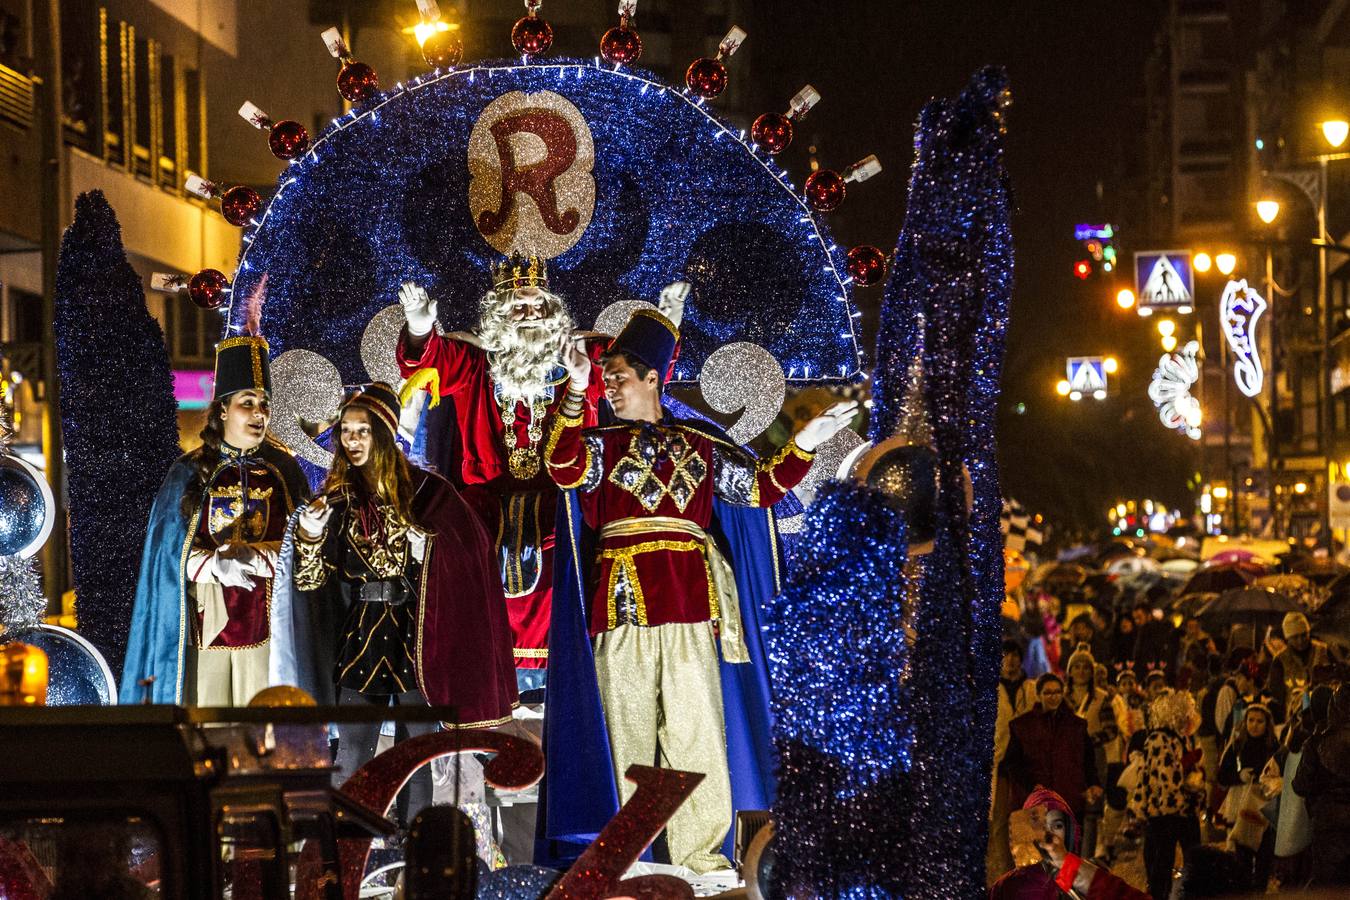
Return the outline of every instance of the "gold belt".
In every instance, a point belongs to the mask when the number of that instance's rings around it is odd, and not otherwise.
[[[703,544],[711,583],[708,587],[719,599],[721,645],[723,660],[729,663],[750,663],[739,606],[738,590],[733,570],[710,535],[702,528],[690,520],[665,516],[620,518],[601,527],[599,534],[600,541],[612,538],[637,536],[663,532],[675,532],[691,536]]]

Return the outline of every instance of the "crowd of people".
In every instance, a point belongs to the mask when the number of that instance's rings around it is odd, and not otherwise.
[[[992,898],[1058,896],[1061,891],[1091,898],[1243,896],[1311,886],[1350,886],[1350,690],[1343,648],[1318,636],[1304,611],[1251,617],[1207,617],[1203,608],[1176,602],[1182,587],[1157,578],[1140,590],[1108,574],[1056,584],[1054,578],[1017,579],[1027,568],[1010,559],[991,800],[988,875]],[[1025,817],[1034,810],[1039,825],[1028,832]]]

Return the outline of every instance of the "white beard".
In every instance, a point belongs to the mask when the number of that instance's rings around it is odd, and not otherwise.
[[[561,299],[546,293],[546,315],[544,319],[523,323],[511,322],[510,315],[514,300],[508,291],[500,295],[490,291],[482,300],[482,312],[477,333],[488,352],[489,373],[502,397],[511,400],[528,401],[547,392],[554,373],[560,364],[560,350],[563,337],[573,331],[574,323]]]

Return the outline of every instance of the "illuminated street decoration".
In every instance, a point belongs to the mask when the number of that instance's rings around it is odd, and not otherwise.
[[[1159,411],[1159,418],[1166,427],[1178,430],[1195,440],[1200,438],[1201,409],[1199,402],[1190,392],[1190,388],[1199,380],[1199,365],[1197,359],[1200,349],[1198,341],[1190,341],[1177,352],[1162,355],[1147,392]]]
[[[1234,355],[1234,378],[1240,391],[1248,397],[1255,397],[1260,394],[1264,383],[1264,371],[1261,363],[1256,332],[1258,321],[1267,307],[1267,302],[1243,280],[1233,280],[1228,283],[1222,296],[1220,307],[1220,322],[1227,342]]]

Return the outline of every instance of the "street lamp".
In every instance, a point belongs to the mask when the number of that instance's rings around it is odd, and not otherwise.
[[[1063,397],[1069,395],[1072,386],[1068,380],[1060,379],[1056,385],[1056,391],[1059,396]]]
[[[1174,321],[1169,319],[1163,319],[1157,322],[1157,329],[1160,335],[1165,338],[1173,336],[1176,328]]]
[[[1123,309],[1129,309],[1133,307],[1136,301],[1136,297],[1133,291],[1128,288],[1123,288],[1117,293],[1116,300],[1118,306]]]
[[[1118,371],[1119,365],[1118,359],[1112,356],[1108,356],[1103,361],[1103,370],[1108,374],[1114,374]]]
[[[1265,199],[1257,202],[1255,205],[1258,216],[1264,224],[1270,225],[1275,221],[1279,214],[1280,210],[1280,204],[1277,200],[1271,199]]]
[[[1162,337],[1161,344],[1165,352],[1171,353],[1177,347],[1177,338],[1171,334],[1167,334]]]
[[[1208,272],[1212,265],[1212,259],[1208,253],[1203,252],[1196,253],[1193,259],[1193,265],[1196,272],[1203,274]]]
[[[1339,149],[1350,136],[1350,123],[1344,120],[1335,119],[1325,121],[1320,124],[1324,137],[1333,149]]]
[[[1237,263],[1237,258],[1232,252],[1221,252],[1215,256],[1214,263],[1219,272],[1226,276],[1232,274],[1236,267]]]

